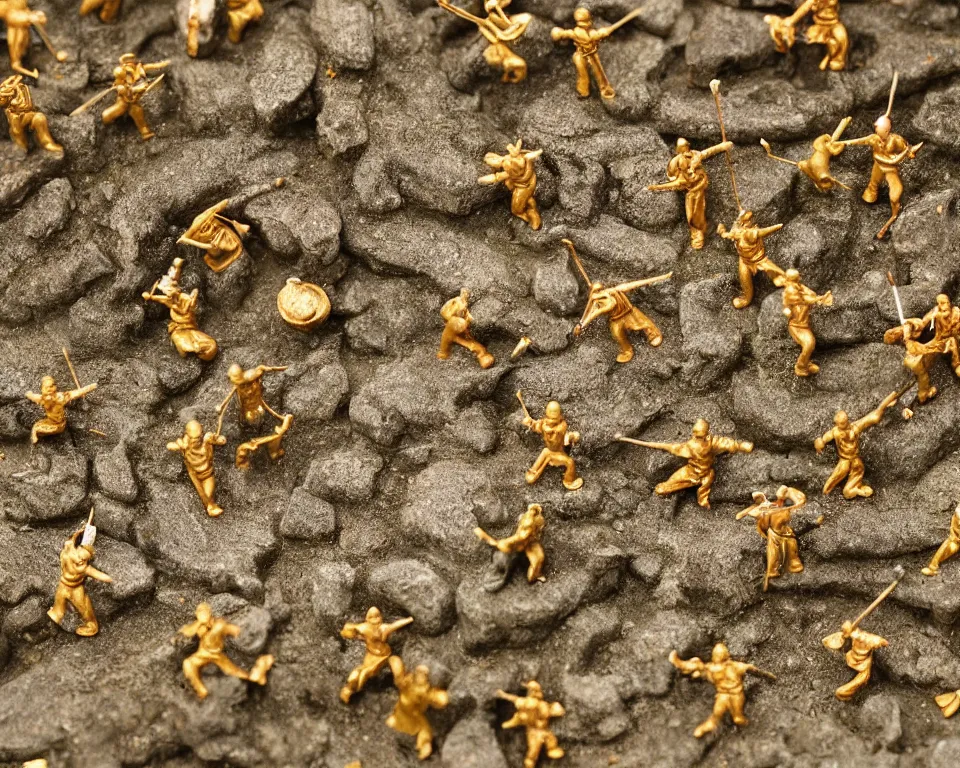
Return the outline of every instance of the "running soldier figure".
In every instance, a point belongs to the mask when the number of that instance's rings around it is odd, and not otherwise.
[[[275,411],[264,400],[263,376],[269,372],[282,372],[287,370],[288,366],[272,366],[260,365],[245,371],[239,364],[233,363],[228,369],[227,375],[232,387],[230,392],[217,408],[218,414],[222,416],[235,396],[238,402],[239,416],[242,423],[253,426],[259,425],[266,411],[282,422],[284,417]]]
[[[947,560],[955,556],[960,549],[960,504],[958,504],[954,511],[951,521],[948,537],[941,545],[933,557],[928,566],[922,568],[922,573],[927,576],[935,576],[939,571],[940,565]]]
[[[811,44],[822,44],[826,46],[826,54],[818,66],[822,71],[828,67],[833,71],[840,71],[844,69],[849,48],[849,38],[846,28],[839,20],[839,0],[804,0],[789,18],[770,15],[764,16],[764,21],[770,26],[770,34],[779,53],[787,53],[795,43],[796,33],[795,26],[808,14],[812,13],[811,24],[806,31],[806,43]]]
[[[524,768],[535,768],[542,750],[546,747],[546,754],[551,759],[561,759],[565,753],[558,743],[557,737],[550,729],[549,725],[552,718],[562,717],[566,714],[563,706],[558,702],[545,702],[542,688],[537,681],[532,680],[522,685],[527,691],[527,696],[516,696],[500,690],[496,691],[496,697],[513,703],[516,710],[512,718],[501,725],[505,730],[524,726],[526,733],[527,749],[524,760]]]
[[[835,441],[838,457],[838,463],[823,487],[823,494],[828,495],[846,478],[842,493],[845,498],[868,497],[873,494],[873,489],[864,483],[864,464],[860,456],[860,436],[864,431],[880,422],[886,410],[896,403],[899,394],[895,392],[887,396],[875,410],[857,421],[851,423],[846,412],[841,410],[837,411],[834,418],[834,427],[814,440],[814,447],[818,454],[822,453],[827,443]]]
[[[40,394],[29,391],[24,394],[27,399],[43,408],[46,416],[34,423],[31,432],[31,443],[36,444],[41,436],[47,436],[61,434],[66,430],[67,424],[66,408],[72,401],[81,398],[94,391],[97,387],[96,382],[73,390],[59,391],[52,376],[44,376],[41,381],[41,390]]]
[[[806,505],[806,495],[798,489],[783,485],[778,488],[775,500],[769,501],[762,492],[753,492],[754,504],[736,515],[736,519],[740,520],[748,516],[755,520],[757,531],[766,540],[766,568],[762,591],[767,592],[770,579],[781,577],[784,567],[791,573],[801,573],[805,567],[799,557],[796,534],[790,525],[792,514]]]
[[[891,344],[903,340],[906,348],[904,364],[915,376],[918,386],[918,399],[921,404],[937,395],[937,389],[930,384],[929,371],[938,355],[950,355],[950,365],[956,375],[960,377],[960,316],[960,307],[953,306],[947,294],[939,294],[936,298],[936,306],[921,318],[907,318],[903,325],[887,330],[884,336],[884,343]],[[933,328],[934,338],[929,342],[921,343],[918,338],[928,326]]]
[[[522,148],[522,140],[518,139],[517,144],[507,144],[508,154],[502,156],[492,152],[486,154],[483,161],[496,171],[479,178],[478,183],[482,185],[490,185],[501,183],[511,192],[511,213],[524,221],[534,230],[539,230],[542,223],[535,197],[537,180],[534,163],[542,154],[542,149],[524,152]]]
[[[29,88],[22,80],[22,75],[17,74],[6,78],[0,84],[0,107],[4,110],[9,128],[9,134],[12,141],[25,152],[29,151],[27,131],[33,132],[37,144],[46,151],[62,153],[64,148],[54,140],[49,130],[47,117],[35,108]]]
[[[738,273],[742,294],[731,301],[737,310],[749,306],[754,296],[754,288],[753,277],[761,270],[776,284],[777,279],[784,279],[784,271],[766,256],[764,238],[782,229],[783,223],[760,229],[755,223],[752,211],[743,210],[739,214],[733,227],[729,232],[722,223],[718,225],[717,233],[723,238],[732,241],[736,248],[739,260]]]
[[[152,301],[168,308],[170,312],[170,320],[168,324],[168,333],[173,344],[180,356],[184,357],[188,354],[195,354],[203,361],[212,360],[216,355],[218,349],[216,340],[199,330],[196,316],[198,289],[194,289],[190,294],[184,293],[179,284],[183,262],[183,258],[176,258],[164,276],[156,282],[150,292],[144,292],[141,297],[147,301]]]
[[[542,572],[545,557],[541,539],[545,523],[541,505],[537,504],[530,504],[525,512],[521,514],[515,532],[509,537],[497,540],[479,527],[474,529],[475,534],[484,542],[495,548],[490,572],[483,585],[486,592],[496,592],[503,588],[508,580],[513,566],[521,552],[528,558],[527,578],[529,583],[537,581],[545,581]]]
[[[346,639],[361,639],[365,644],[366,652],[361,664],[352,671],[340,692],[340,698],[343,703],[348,703],[353,695],[361,690],[369,680],[387,664],[392,652],[391,648],[386,642],[394,632],[412,623],[414,618],[408,617],[385,626],[380,610],[374,606],[367,611],[365,621],[361,623],[346,623],[339,634]]]
[[[94,546],[96,535],[96,528],[92,526],[93,512],[92,510],[87,524],[65,541],[59,557],[61,572],[60,580],[56,589],[53,606],[47,613],[48,617],[58,625],[62,624],[68,604],[72,605],[83,622],[75,631],[78,636],[91,637],[98,633],[99,625],[92,603],[85,590],[85,582],[88,577],[104,583],[112,583],[111,577],[95,568],[89,563],[95,558]]]
[[[463,288],[458,296],[447,301],[440,310],[440,314],[445,324],[437,354],[438,359],[445,360],[449,358],[451,349],[454,344],[459,345],[475,355],[479,364],[482,369],[488,369],[495,363],[494,357],[485,346],[475,340],[470,331],[473,319],[469,309],[470,294],[468,289]]]
[[[148,79],[148,74],[165,68],[170,63],[166,61],[144,64],[138,60],[134,54],[126,53],[119,58],[119,65],[113,71],[115,81],[113,88],[116,92],[116,102],[102,113],[102,122],[108,126],[124,115],[129,115],[144,141],[152,139],[155,135],[147,123],[141,101],[142,97],[162,79],[163,75],[152,81]]]
[[[168,450],[181,453],[189,477],[209,516],[214,517],[221,515],[223,510],[215,501],[214,446],[226,444],[226,438],[218,433],[204,432],[201,423],[195,420],[191,420],[186,424],[184,433],[180,438],[167,444]]]
[[[789,269],[781,276],[774,276],[773,280],[774,284],[783,287],[783,313],[788,319],[788,332],[793,340],[802,348],[794,367],[795,376],[805,377],[819,372],[819,366],[812,362],[811,358],[816,346],[816,339],[810,326],[810,310],[812,306],[832,306],[833,300],[831,291],[823,295],[819,295],[800,282],[800,273],[795,269]]]
[[[28,54],[31,41],[31,30],[35,29],[45,45],[58,62],[66,61],[67,55],[65,51],[58,51],[54,49],[45,30],[47,18],[44,12],[31,10],[26,0],[0,0],[0,17],[6,24],[6,38],[11,67],[14,72],[22,75],[38,78],[40,73],[36,69],[30,70],[23,67],[23,60]]]
[[[583,478],[578,476],[574,460],[567,452],[568,448],[579,443],[580,433],[570,430],[562,412],[560,404],[556,401],[547,402],[544,419],[534,420],[526,409],[519,391],[517,395],[523,409],[524,415],[522,422],[524,426],[543,437],[544,447],[537,459],[524,475],[528,485],[536,484],[548,466],[564,468],[563,484],[566,489],[572,491],[577,490],[583,486]]]
[[[432,744],[433,732],[426,715],[428,708],[441,709],[449,705],[449,695],[445,690],[433,687],[430,683],[428,666],[418,665],[413,672],[407,672],[399,656],[389,656],[389,664],[399,696],[393,711],[386,721],[387,726],[401,733],[416,737],[416,746],[419,759],[426,760],[432,753]]]
[[[590,11],[581,7],[575,10],[574,19],[576,26],[572,29],[554,27],[551,31],[551,36],[554,42],[569,40],[573,42],[575,49],[573,56],[573,62],[577,73],[576,90],[579,97],[588,98],[591,92],[590,79],[591,72],[603,99],[608,100],[615,98],[615,91],[604,70],[599,57],[599,42],[609,37],[613,32],[639,15],[640,9],[633,11],[611,26],[595,29]]]
[[[698,250],[703,248],[707,230],[706,209],[706,191],[709,185],[709,178],[702,162],[721,152],[729,151],[733,146],[732,142],[727,141],[701,151],[693,150],[686,138],[678,138],[674,157],[669,161],[667,169],[668,182],[647,186],[648,191],[680,191],[685,193],[685,212],[690,234],[691,248]]]

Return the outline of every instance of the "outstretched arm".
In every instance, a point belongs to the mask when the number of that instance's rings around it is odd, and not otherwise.
[[[94,391],[97,387],[97,383],[93,383],[64,393],[67,397],[68,402],[75,399],[81,398]]]
[[[25,393],[25,397],[32,402],[39,405],[42,401],[41,395],[33,392],[29,391]]]
[[[668,658],[672,665],[682,673],[691,675],[695,677],[699,677],[705,669],[705,665],[701,659],[697,657],[688,660],[684,660],[680,658],[675,650],[671,650]]]
[[[728,151],[733,148],[733,142],[727,141],[699,151],[700,158],[699,159],[701,162],[721,152]]]
[[[390,624],[384,625],[382,631],[382,635],[385,640],[387,638],[398,630],[411,624],[415,620],[411,617],[405,617],[407,618],[400,619]]]
[[[813,9],[814,4],[814,0],[804,0],[792,15],[786,18],[784,21],[791,26],[797,23]]]
[[[783,225],[782,223],[771,226],[759,229],[757,233],[758,237],[763,238],[768,236],[782,229]]]
[[[897,399],[897,393],[893,392],[885,398],[877,408],[873,411],[854,423],[854,427],[859,433],[870,427],[879,423],[883,417],[885,411],[895,403]]]
[[[572,40],[574,36],[574,29],[569,29],[554,27],[551,31],[551,37],[553,41],[557,42],[565,40]]]
[[[814,440],[814,447],[817,453],[821,453],[824,449],[826,444],[832,442],[835,438],[835,430],[832,428]]]
[[[108,575],[99,570],[91,565],[87,565],[85,572],[86,576],[90,577],[98,581],[105,583],[112,583],[112,578]]]

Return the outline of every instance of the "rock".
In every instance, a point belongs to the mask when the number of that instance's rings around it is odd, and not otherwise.
[[[91,505],[95,510],[95,522],[98,532],[112,538],[129,542],[133,540],[133,521],[138,512],[136,508],[99,494],[95,494],[91,499]]]
[[[144,310],[142,306],[127,301],[119,305],[109,304],[101,300],[85,296],[81,298],[70,307],[69,316],[70,349],[79,354],[91,354],[100,353],[110,348],[121,340],[131,339],[140,334],[144,319]]]
[[[500,748],[494,729],[486,720],[476,715],[459,720],[445,738],[440,752],[441,762],[444,768],[507,768],[507,763]]]
[[[416,285],[414,280],[394,278],[382,278],[365,270],[356,269],[339,284],[337,312],[350,315],[344,327],[351,347],[361,351],[373,350],[383,353],[389,353],[404,346],[407,342],[423,334],[427,318],[436,321],[438,330],[443,328],[437,313],[442,302],[438,294]]]
[[[292,494],[280,524],[280,534],[286,538],[316,541],[332,537],[337,531],[336,509],[329,502],[317,497],[303,488],[296,488]]]
[[[4,479],[4,484],[22,499],[26,506],[16,506],[6,511],[7,518],[19,522],[37,522],[61,519],[77,514],[83,506],[87,493],[89,464],[84,457],[66,448],[58,447],[45,454],[46,468],[32,472],[18,478]]]
[[[731,69],[742,71],[754,69],[775,57],[776,53],[771,41],[768,27],[759,15],[712,4],[705,8],[704,12],[697,15],[697,25],[688,40],[685,50],[685,58],[690,70],[692,80],[697,86],[707,87],[712,79]]]
[[[340,405],[350,390],[348,378],[339,356],[340,337],[332,337],[305,357],[304,361],[292,364],[286,374],[292,381],[285,390],[283,404],[286,412],[296,414],[297,422],[309,423],[317,421],[328,421],[332,419]]]
[[[254,93],[249,84],[250,74],[247,67],[217,58],[217,60],[192,60],[189,65],[170,70],[169,78],[173,78],[179,87],[182,97],[180,112],[184,119],[198,132],[224,130],[250,122],[254,109]],[[215,81],[218,87],[211,89],[208,85]]]
[[[580,286],[576,277],[568,265],[568,257],[565,253],[562,257],[545,261],[537,267],[533,283],[534,296],[538,304],[545,310],[561,316],[568,315],[576,311],[580,302]]]
[[[438,635],[448,631],[455,621],[454,594],[451,586],[429,566],[419,560],[394,560],[376,568],[368,576],[367,587],[375,604],[381,602],[401,613],[413,616],[418,633],[429,635]]]
[[[731,300],[738,292],[732,279],[728,275],[687,283],[680,292],[680,324],[683,337],[683,348],[686,358],[683,369],[684,378],[698,389],[706,388],[730,372],[742,356],[744,343],[744,331],[756,322],[756,309],[738,310],[732,307]]]
[[[226,618],[241,629],[240,635],[231,639],[231,644],[243,653],[251,655],[262,653],[268,641],[273,622],[270,612],[262,607],[249,604],[246,600],[228,593],[213,595],[208,601],[214,615]]]
[[[110,575],[113,580],[109,585],[101,585],[109,598],[117,603],[129,603],[152,594],[155,586],[156,574],[154,567],[148,563],[143,554],[136,548],[126,543],[98,536],[96,543],[96,555],[95,566]]]
[[[583,675],[565,674],[562,681],[561,701],[568,714],[564,721],[564,728],[579,741],[593,742],[608,742],[625,733],[632,726],[618,691],[617,678],[613,676]]]
[[[344,69],[366,70],[372,66],[375,54],[374,41],[374,19],[371,10],[363,0],[313,0],[310,25],[314,38],[324,53],[327,61],[335,70]]]
[[[556,154],[553,159],[560,173],[559,197],[561,206],[578,222],[591,220],[597,214],[606,177],[603,167],[593,161],[575,156]]]
[[[366,121],[363,114],[362,91],[362,83],[345,77],[338,77],[325,83],[322,89],[323,95],[323,107],[316,120],[317,134],[321,148],[329,149],[336,157],[366,145],[369,137]]]
[[[891,696],[880,694],[875,694],[864,700],[860,713],[860,718],[863,731],[881,748],[896,751],[903,734],[901,723],[901,710],[897,699]]]
[[[325,457],[315,459],[311,464],[304,485],[305,490],[315,495],[329,500],[358,502],[368,500],[373,496],[376,479],[383,466],[383,458],[364,442],[358,442],[350,446],[346,446]]]
[[[110,450],[99,451],[95,456],[93,462],[93,477],[102,492],[108,497],[117,501],[129,503],[136,501],[139,491],[135,475],[127,451],[127,446],[124,442],[120,442]]]
[[[317,52],[304,31],[304,24],[291,14],[284,14],[263,47],[249,87],[253,95],[253,106],[258,117],[272,128],[277,129],[304,119],[314,114],[316,107],[313,100],[312,87],[318,64]],[[322,0],[317,0],[317,4],[323,4]],[[346,33],[344,28],[337,31]]]
[[[459,442],[481,454],[487,454],[496,449],[499,439],[497,429],[497,414],[495,408],[490,403],[476,403],[470,407],[464,410],[450,426],[451,435]]]
[[[334,563],[323,563],[314,570],[312,577],[312,597],[311,602],[315,616],[322,622],[337,623],[346,617],[351,607],[355,578],[355,570],[343,561]]]
[[[297,269],[305,279],[321,268],[331,265],[336,259],[339,249],[340,217],[336,209],[317,191],[300,187],[293,189],[289,187],[258,197],[245,206],[245,214],[259,230],[268,247],[280,254],[289,258],[298,257]]]

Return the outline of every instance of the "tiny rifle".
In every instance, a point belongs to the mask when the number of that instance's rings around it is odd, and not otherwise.
[[[519,401],[525,417],[526,419],[533,420],[523,400],[521,391],[518,390],[516,394],[517,398]]]
[[[634,19],[641,15],[642,11],[642,8],[636,8],[618,21],[603,30],[609,35]]]

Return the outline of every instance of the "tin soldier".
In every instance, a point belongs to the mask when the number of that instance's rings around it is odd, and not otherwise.
[[[709,185],[709,178],[703,162],[717,154],[728,151],[733,147],[733,142],[726,141],[703,150],[693,150],[686,138],[678,138],[674,157],[669,161],[667,169],[668,182],[647,186],[648,191],[682,191],[685,196],[685,212],[690,232],[691,248],[698,250],[703,248],[707,228],[706,211],[706,191]]]
[[[82,621],[81,625],[75,630],[76,634],[83,637],[93,637],[99,632],[99,625],[90,597],[86,594],[85,583],[87,578],[92,578],[103,583],[112,583],[112,578],[91,565],[95,555],[94,546],[96,535],[96,528],[92,525],[93,517],[93,509],[85,526],[76,532],[65,541],[59,556],[61,575],[55,593],[53,606],[47,613],[48,617],[58,625],[61,625],[66,613],[67,604],[72,605]]]
[[[176,242],[197,247],[205,251],[204,261],[215,272],[222,272],[244,253],[242,239],[249,231],[251,226],[225,217],[221,213],[232,201],[228,198],[209,208],[194,218],[192,224]]]
[[[176,258],[166,274],[153,287],[150,292],[144,292],[141,297],[147,301],[152,301],[168,308],[170,312],[168,331],[171,341],[181,357],[194,353],[203,361],[213,360],[217,352],[217,343],[213,338],[199,330],[196,317],[198,288],[187,294],[180,289],[179,281],[182,271],[183,259]]]
[[[524,413],[522,423],[526,428],[543,436],[544,447],[534,464],[525,472],[525,479],[528,485],[536,483],[548,466],[564,468],[563,485],[569,491],[577,490],[583,486],[583,478],[577,475],[574,459],[567,453],[567,449],[580,442],[580,433],[571,430],[562,412],[560,404],[556,401],[547,402],[544,419],[534,420],[527,410],[519,391],[517,395]]]
[[[773,284],[783,287],[783,313],[788,319],[788,334],[802,349],[793,369],[796,376],[805,377],[819,372],[819,366],[810,361],[816,346],[816,339],[812,331],[810,321],[810,310],[812,306],[832,306],[833,300],[830,290],[821,296],[801,283],[799,270],[790,268],[782,276],[774,275]]]
[[[445,360],[449,358],[451,349],[454,344],[459,345],[475,355],[479,364],[482,369],[488,369],[495,363],[494,357],[485,346],[475,340],[470,330],[473,320],[472,316],[469,310],[470,294],[468,289],[463,288],[458,296],[447,301],[440,310],[440,314],[445,324],[437,354],[438,359]]]
[[[378,608],[372,607],[367,611],[365,621],[361,623],[346,623],[339,634],[345,639],[359,639],[364,642],[366,650],[363,660],[349,675],[347,680],[340,692],[340,698],[343,703],[348,703],[353,695],[361,690],[371,678],[379,672],[387,663],[392,651],[387,641],[393,633],[413,622],[411,617],[400,619],[390,624],[384,624],[382,614]]]
[[[588,9],[580,7],[574,11],[575,28],[569,29],[554,27],[551,31],[551,38],[556,42],[570,40],[574,46],[573,62],[577,75],[576,90],[579,97],[586,98],[590,96],[591,87],[590,82],[591,73],[603,99],[608,100],[615,98],[615,91],[604,70],[599,57],[599,42],[607,38],[615,31],[635,18],[640,14],[640,9],[636,9],[611,26],[599,28],[595,28],[591,14]]]
[[[806,32],[806,44],[822,44],[826,46],[826,53],[819,65],[820,70],[842,71],[845,67],[849,46],[848,32],[839,19],[839,0],[803,0],[792,15],[785,17],[770,15],[764,16],[764,21],[770,26],[770,33],[778,52],[787,53],[795,43],[796,35],[796,26],[806,15],[811,14],[811,23]]]
[[[841,701],[849,701],[869,682],[872,671],[873,655],[875,651],[889,645],[888,641],[881,636],[869,633],[859,628],[860,623],[872,613],[892,592],[905,574],[901,566],[895,569],[897,576],[890,586],[885,589],[876,600],[853,621],[843,621],[841,631],[830,635],[823,639],[823,645],[830,650],[842,650],[849,639],[851,648],[845,653],[845,660],[848,666],[857,673],[851,681],[839,687],[835,692],[836,698]]]
[[[274,366],[260,365],[248,370],[243,369],[238,363],[230,364],[227,374],[232,389],[217,409],[218,414],[222,417],[232,400],[237,399],[241,423],[253,426],[260,424],[266,411],[282,422],[284,417],[275,411],[264,400],[263,376],[267,373],[287,371],[288,366]]]
[[[486,18],[478,17],[455,5],[449,0],[437,0],[440,7],[476,25],[480,33],[490,45],[484,50],[484,58],[490,66],[503,68],[502,82],[507,83],[518,83],[525,79],[527,74],[527,64],[525,60],[510,49],[507,43],[513,43],[523,36],[532,18],[531,14],[525,13],[509,15],[504,10],[511,4],[511,0],[485,0],[484,9],[487,14]]]
[[[54,48],[46,32],[46,13],[30,9],[26,0],[3,0],[0,4],[0,16],[6,24],[6,38],[11,67],[14,72],[22,75],[38,78],[40,73],[35,69],[31,70],[24,68],[23,61],[29,51],[31,39],[31,29],[35,29],[46,47],[59,63],[67,60],[66,51],[59,51]]]
[[[903,340],[907,349],[903,364],[915,375],[918,386],[918,399],[922,404],[937,394],[937,389],[930,384],[929,371],[938,355],[949,355],[951,367],[956,375],[960,378],[960,347],[957,342],[960,337],[960,307],[953,306],[948,295],[939,293],[936,298],[936,306],[926,313],[923,318],[910,318],[903,320],[898,328],[889,329],[884,336],[884,341],[888,344]],[[919,341],[920,334],[928,327],[934,331],[934,338],[925,344]]]
[[[283,445],[283,440],[291,425],[294,418],[292,414],[285,414],[279,424],[275,426],[272,433],[251,439],[240,444],[237,449],[235,459],[235,466],[241,470],[248,470],[252,465],[252,455],[261,448],[265,447],[271,461],[277,462],[286,454]]]
[[[400,657],[390,655],[389,663],[393,676],[394,684],[399,694],[398,701],[386,722],[389,727],[399,732],[416,737],[416,746],[419,759],[425,761],[432,753],[432,744],[433,732],[426,715],[428,709],[443,709],[449,704],[449,695],[445,690],[433,687],[430,683],[428,666],[418,665],[413,672],[407,672]]]
[[[733,660],[725,644],[717,643],[713,648],[710,661],[706,663],[697,657],[686,660],[680,659],[675,649],[669,653],[669,660],[680,672],[696,679],[702,678],[713,684],[716,690],[715,701],[711,715],[693,731],[696,739],[716,730],[721,723],[725,714],[729,714],[734,724],[738,726],[745,726],[750,723],[744,713],[745,697],[743,681],[747,673],[753,673],[776,681],[775,676],[758,668],[754,665]]]
[[[848,186],[831,175],[831,160],[843,152],[846,145],[839,139],[853,118],[845,117],[839,124],[833,134],[822,134],[813,141],[813,152],[809,158],[798,161],[793,161],[773,154],[769,143],[761,138],[760,142],[770,158],[780,162],[796,166],[802,173],[808,177],[821,192],[829,192],[836,186],[849,190]]]
[[[67,420],[66,407],[75,400],[83,398],[97,388],[96,382],[82,387],[78,385],[76,389],[62,391],[58,390],[55,381],[52,376],[44,376],[41,381],[41,390],[39,394],[29,391],[25,393],[25,397],[32,402],[40,406],[44,411],[45,417],[34,423],[31,432],[31,443],[36,444],[41,436],[49,436],[63,433],[67,426]]]
[[[643,441],[620,436],[615,437],[619,441],[640,446],[664,451],[687,460],[687,464],[675,471],[667,481],[658,484],[655,488],[655,493],[662,496],[668,495],[687,488],[696,487],[698,505],[710,509],[709,496],[715,477],[714,462],[719,455],[730,453],[749,453],[753,451],[753,443],[748,441],[739,441],[734,438],[711,434],[708,421],[700,418],[693,425],[691,438],[683,443],[660,443]]]
[[[251,23],[258,21],[264,16],[264,9],[260,0],[227,0],[228,38],[232,44],[238,44],[242,41],[246,27]]]
[[[520,515],[515,532],[511,536],[501,539],[496,539],[478,526],[473,532],[483,541],[495,549],[490,571],[483,585],[486,592],[496,592],[504,587],[520,554],[526,555],[528,561],[527,578],[529,583],[546,580],[542,575],[545,556],[541,540],[546,521],[542,513],[542,506],[538,504],[529,504],[525,512]]]
[[[163,80],[163,74],[153,80],[149,80],[148,75],[165,68],[170,62],[141,63],[133,53],[126,53],[119,58],[119,66],[113,69],[114,83],[111,89],[116,92],[116,102],[102,112],[102,120],[105,125],[111,124],[124,115],[128,115],[134,123],[144,141],[151,139],[156,135],[148,125],[141,102],[143,96]]]
[[[762,492],[752,493],[754,504],[738,513],[735,519],[740,520],[748,516],[755,520],[757,531],[766,540],[766,569],[762,591],[767,592],[770,579],[781,577],[784,567],[791,573],[801,573],[804,567],[798,553],[798,546],[796,534],[790,524],[792,514],[806,505],[806,495],[798,489],[783,485],[777,489],[775,500],[768,500]]]
[[[115,20],[119,13],[122,0],[82,0],[79,12],[80,16],[85,16],[95,11],[99,10],[99,17],[102,22],[109,23]]]
[[[210,664],[214,664],[225,674],[264,686],[267,681],[267,673],[272,667],[275,660],[272,655],[260,655],[249,672],[238,667],[223,651],[227,638],[238,637],[241,633],[241,628],[228,622],[225,618],[213,616],[211,607],[205,603],[197,605],[195,621],[180,628],[178,633],[189,639],[196,637],[199,643],[196,651],[182,662],[183,673],[194,689],[199,699],[205,699],[209,692],[202,682],[201,671]]]
[[[741,287],[741,295],[732,299],[733,307],[740,309],[749,306],[753,299],[754,293],[753,277],[761,270],[773,281],[784,275],[783,270],[768,258],[765,251],[765,238],[781,229],[784,225],[778,224],[763,228],[756,225],[752,211],[741,210],[731,230],[727,230],[722,223],[718,225],[718,234],[723,238],[733,242],[738,254],[738,274]]]
[[[12,141],[25,152],[29,151],[27,131],[31,131],[34,135],[37,144],[46,151],[62,153],[64,148],[54,140],[50,132],[46,115],[35,108],[29,87],[22,82],[24,76],[17,74],[6,78],[0,84],[0,107],[4,110],[9,128],[9,134]]]
[[[496,172],[478,178],[478,183],[485,185],[501,183],[511,192],[511,213],[524,221],[534,230],[539,230],[542,223],[535,197],[537,180],[534,162],[542,155],[543,150],[523,151],[522,140],[518,139],[517,144],[507,144],[508,155],[500,155],[490,152],[485,155],[484,162]]]
[[[551,719],[562,717],[566,714],[563,706],[558,702],[546,702],[542,689],[538,681],[532,680],[523,684],[526,691],[526,696],[517,696],[500,690],[496,691],[496,697],[511,702],[515,708],[515,715],[500,726],[505,729],[524,727],[526,734],[527,749],[524,759],[524,768],[535,768],[540,755],[545,747],[548,758],[556,760],[564,757],[565,752],[559,745],[557,737],[549,727]]]
[[[864,483],[864,464],[860,455],[860,437],[865,430],[879,423],[887,409],[896,403],[899,394],[895,392],[887,396],[875,410],[858,420],[851,423],[846,412],[842,410],[837,411],[834,418],[834,427],[814,440],[814,447],[818,454],[822,453],[827,443],[835,442],[838,456],[838,463],[823,487],[823,495],[828,495],[846,478],[842,493],[845,498],[868,497],[873,494],[873,489]]]
[[[634,349],[627,335],[627,331],[641,331],[645,333],[650,346],[657,347],[663,342],[663,335],[653,321],[631,303],[627,293],[638,288],[658,283],[671,278],[672,272],[657,276],[614,286],[608,288],[601,283],[591,281],[582,264],[571,241],[564,239],[576,266],[589,288],[589,296],[581,318],[572,332],[578,337],[596,318],[606,315],[611,335],[621,348],[616,360],[621,363],[629,362],[634,356]]]
[[[939,571],[941,564],[955,556],[960,549],[960,504],[958,504],[952,516],[948,537],[940,546],[927,567],[922,568],[922,573],[927,576],[935,576]]]
[[[182,454],[187,473],[195,489],[209,516],[216,517],[222,514],[223,510],[215,501],[215,491],[216,487],[213,462],[215,446],[226,444],[226,438],[218,433],[204,432],[201,424],[196,420],[191,420],[186,423],[184,434],[178,439],[167,444],[168,450]]]

